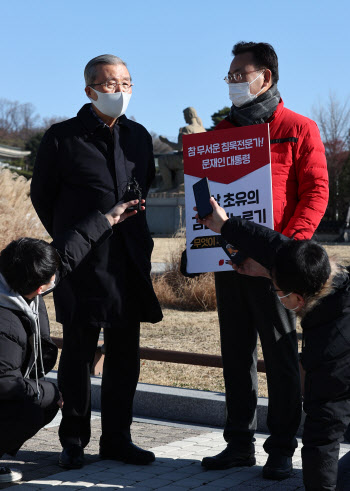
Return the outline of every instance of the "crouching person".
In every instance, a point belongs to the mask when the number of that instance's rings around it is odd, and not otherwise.
[[[248,257],[241,265],[235,267],[238,273],[254,276],[263,276],[271,279],[271,287],[285,308],[295,312],[300,318],[303,331],[303,344],[301,360],[305,373],[304,409],[306,416],[304,427],[302,452],[303,478],[306,491],[332,491],[349,489],[349,474],[347,470],[350,456],[345,457],[340,466],[338,488],[337,481],[339,447],[350,420],[350,267],[344,268],[332,262],[322,246],[311,240],[294,241],[270,229],[238,217],[227,218],[226,211],[211,198],[213,213],[200,222],[234,245]]]
[[[41,378],[54,367],[57,357],[57,347],[50,338],[50,328],[46,308],[42,296],[52,290],[61,277],[72,271],[88,254],[90,250],[112,234],[114,225],[137,213],[136,211],[126,211],[128,207],[137,204],[138,199],[127,203],[117,205],[104,215],[98,211],[94,212],[72,229],[50,244],[42,240],[30,238],[22,238],[11,242],[0,254],[0,458],[6,453],[14,457],[22,445],[53,419],[64,403],[56,385]],[[21,480],[21,473],[0,465],[0,483]]]

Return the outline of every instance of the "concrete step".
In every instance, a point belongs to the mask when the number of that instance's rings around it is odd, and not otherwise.
[[[134,401],[134,415],[138,417],[151,418],[176,421],[210,426],[223,427],[225,422],[225,415],[226,409],[224,393],[155,385],[138,383]],[[268,403],[268,398],[259,398],[257,408],[257,431],[261,433],[269,433],[266,423]],[[92,376],[91,380],[92,394],[91,392],[92,409],[98,411],[101,409],[101,377]],[[47,380],[57,383],[57,372],[52,371],[46,377]],[[302,423],[299,428],[297,435],[301,437],[303,428],[304,415],[303,413]],[[237,404],[241,403],[237,400]]]

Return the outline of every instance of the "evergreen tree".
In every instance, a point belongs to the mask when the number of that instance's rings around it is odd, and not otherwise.
[[[229,114],[230,112],[230,108],[226,106],[225,107],[220,110],[219,110],[212,115],[211,117],[213,124],[210,128],[207,129],[207,131],[213,130],[219,122],[226,118]]]
[[[25,145],[25,150],[27,150],[31,152],[31,153],[26,159],[26,170],[31,171],[33,171],[34,165],[36,158],[37,152],[42,138],[44,134],[44,130],[36,133],[30,138],[27,141]]]

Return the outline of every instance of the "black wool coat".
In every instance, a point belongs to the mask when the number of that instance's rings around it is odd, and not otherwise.
[[[142,197],[146,198],[150,186],[155,174],[152,141],[151,137],[143,126],[122,116],[114,127],[113,133],[93,115],[90,104],[85,104],[75,118],[53,125],[45,134],[40,146],[34,170],[31,188],[32,202],[43,224],[53,238],[75,224],[90,211],[96,209],[103,213],[109,211],[115,203],[123,199],[126,183],[133,176],[142,188]],[[145,212],[140,212],[117,226],[119,231],[93,251],[69,277],[55,290],[55,301],[57,320],[63,323],[69,323],[76,319],[85,324],[98,327],[122,326],[125,319],[132,314],[139,321],[158,322],[163,316],[153,289],[150,276],[153,242],[147,225]]]

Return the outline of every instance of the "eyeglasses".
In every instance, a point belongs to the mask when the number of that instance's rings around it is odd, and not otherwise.
[[[126,91],[130,89],[130,88],[135,85],[133,83],[123,82],[118,82],[106,81],[108,82],[101,83],[89,84],[90,87],[99,86],[103,86],[107,89],[112,91],[113,89],[115,92],[116,87],[119,85],[122,91]]]
[[[243,77],[243,75],[248,75],[246,74],[254,73],[262,69],[260,67],[259,69],[248,72],[246,72],[240,73],[236,72],[232,74],[228,74],[225,78],[224,76],[224,80],[227,84],[235,82],[241,82]]]

